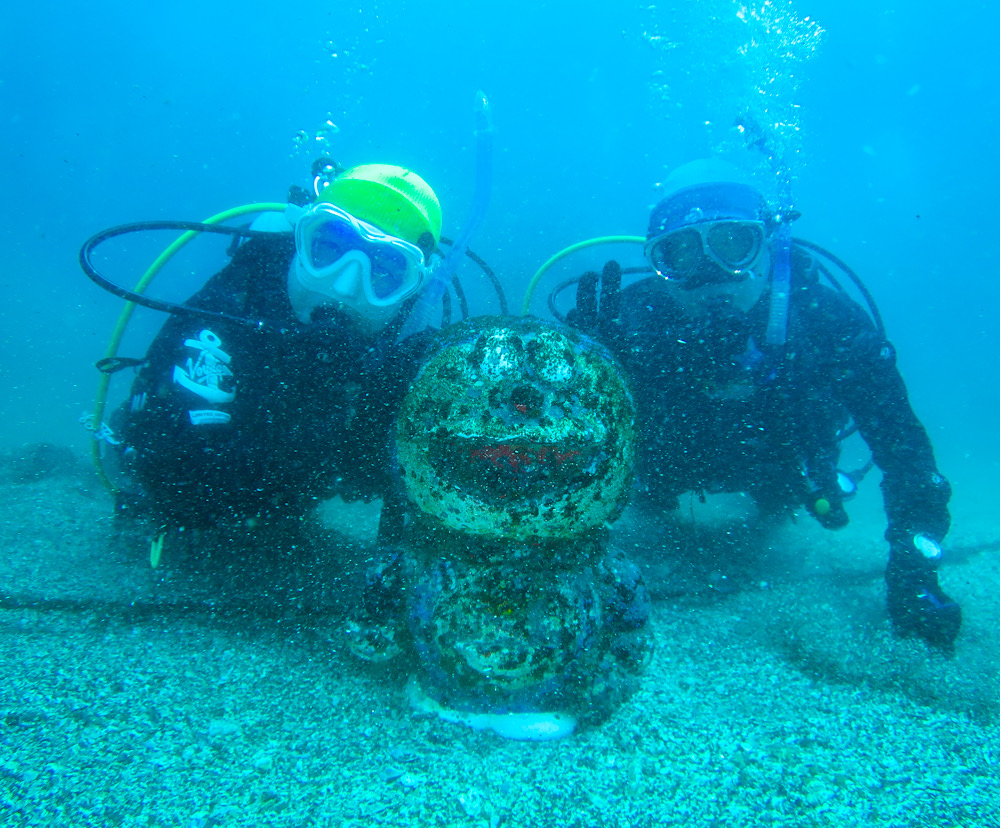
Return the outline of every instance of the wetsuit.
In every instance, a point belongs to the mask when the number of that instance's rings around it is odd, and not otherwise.
[[[765,511],[805,505],[827,527],[836,528],[848,522],[837,481],[838,433],[852,417],[882,473],[890,542],[924,532],[940,541],[949,530],[949,484],[937,471],[930,440],[912,409],[890,345],[876,331],[868,315],[846,295],[820,283],[813,262],[803,251],[795,250],[786,346],[779,349],[765,344],[769,299],[767,292],[747,314],[732,312],[693,318],[685,314],[660,276],[643,280],[622,290],[616,319],[603,319],[598,335],[611,347],[633,381],[640,418],[640,484],[644,492],[664,504],[674,504],[681,492],[750,492]]]
[[[348,499],[377,497],[385,489],[387,472],[386,437],[391,417],[389,398],[398,393],[384,373],[370,370],[372,339],[343,315],[315,313],[309,325],[295,318],[287,293],[288,270],[295,251],[291,234],[275,234],[273,238],[249,240],[237,249],[230,263],[186,303],[263,323],[258,327],[185,315],[170,316],[155,339],[118,420],[126,467],[137,485],[141,506],[160,520],[176,526],[196,527],[253,517],[301,515],[320,499],[339,494]]]

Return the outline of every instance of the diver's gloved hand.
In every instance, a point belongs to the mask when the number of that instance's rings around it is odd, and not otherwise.
[[[929,644],[949,654],[953,653],[955,640],[960,630],[962,614],[960,606],[941,589],[935,569],[941,557],[941,546],[929,536],[917,534],[905,542],[900,540],[893,543],[886,575],[888,610],[894,631],[901,636],[919,636]]]

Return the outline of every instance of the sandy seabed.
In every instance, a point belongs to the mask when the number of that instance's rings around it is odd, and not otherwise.
[[[343,619],[371,546],[378,505],[328,503],[318,511],[312,552],[247,553],[238,537],[211,562],[195,561],[187,549],[167,549],[162,567],[151,570],[144,534],[112,518],[111,502],[81,459],[27,449],[0,456],[0,824],[7,826],[630,826],[1000,826],[1000,657],[995,624],[1000,615],[999,532],[956,529],[948,540],[953,554],[941,580],[965,608],[966,622],[953,660],[931,652],[919,641],[893,639],[883,609],[881,526],[862,520],[840,533],[824,533],[807,521],[765,532],[693,503],[665,520],[632,509],[615,527],[615,540],[643,564],[654,599],[655,654],[638,693],[605,724],[556,742],[519,743],[414,714],[405,700],[405,670],[378,671],[352,660],[342,644]]]

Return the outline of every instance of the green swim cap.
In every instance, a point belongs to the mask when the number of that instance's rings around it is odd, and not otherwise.
[[[320,201],[329,202],[387,233],[421,247],[427,256],[437,245],[440,238],[442,219],[440,203],[433,190],[419,175],[402,167],[383,164],[366,164],[353,167],[340,174],[319,194]],[[427,244],[426,232],[433,238],[433,245]]]

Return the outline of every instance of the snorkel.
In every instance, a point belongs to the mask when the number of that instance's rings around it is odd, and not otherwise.
[[[776,346],[786,345],[789,307],[791,272],[790,254],[792,243],[790,223],[801,215],[792,208],[792,198],[791,171],[787,164],[782,163],[783,146],[775,135],[769,134],[753,114],[747,110],[737,118],[734,125],[743,136],[747,148],[759,152],[766,160],[767,165],[778,182],[778,208],[767,221],[772,229],[773,261],[771,279],[771,292],[766,333],[766,344]]]
[[[774,217],[776,224],[773,243],[774,259],[771,282],[771,291],[766,338],[767,345],[783,346],[786,342],[790,289],[790,277],[791,221],[794,214],[784,206]],[[791,200],[790,181],[785,177],[782,188],[781,201],[782,205],[789,205]]]
[[[473,205],[461,232],[442,262],[431,270],[428,284],[419,295],[399,335],[400,341],[427,327],[462,258],[465,254],[470,240],[482,221],[488,206],[492,185],[492,115],[488,99],[482,91],[477,90],[474,111],[477,144],[476,155],[476,178]]]

